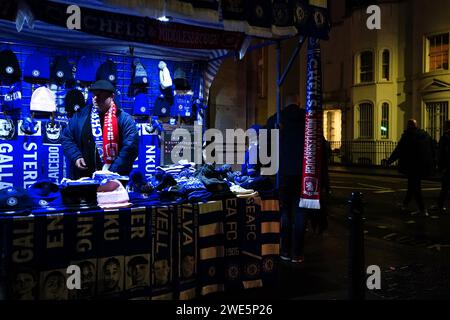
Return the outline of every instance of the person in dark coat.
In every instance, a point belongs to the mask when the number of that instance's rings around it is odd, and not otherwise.
[[[281,219],[280,234],[281,241],[280,245],[280,257],[284,260],[296,263],[300,263],[304,261],[304,239],[307,225],[308,215],[299,206],[300,199],[304,144],[305,124],[305,109],[298,106],[298,96],[289,96],[286,102],[287,106],[281,110],[280,114],[279,155],[279,194]],[[325,230],[327,225],[325,211],[321,210],[311,221],[312,226],[321,232]],[[266,121],[266,129],[275,129],[278,115],[274,114]],[[325,159],[321,162],[326,165]],[[324,145],[321,150],[325,151]],[[329,171],[324,170],[325,174]]]
[[[114,102],[114,96],[115,88],[109,81],[103,80],[98,80],[90,88],[93,94],[93,104],[86,107],[76,113],[70,120],[62,135],[62,146],[66,157],[70,160],[71,166],[71,179],[78,179],[81,177],[91,177],[94,172],[98,170],[107,170],[123,175],[127,175],[131,172],[133,163],[138,155],[138,134],[135,122],[129,114],[119,108]],[[109,142],[105,142],[105,134],[100,134],[109,128],[104,125],[107,113],[111,121],[111,127],[116,128],[115,123],[117,123],[117,130],[113,129],[110,136],[108,136]],[[95,131],[97,137],[104,138],[97,144],[94,135]],[[92,130],[92,126],[98,126],[97,130]],[[104,157],[100,157],[100,152],[103,152]],[[108,163],[105,162],[105,157],[108,157]],[[114,108],[114,113],[111,113],[112,108]],[[95,110],[95,118],[93,116]],[[99,146],[103,144],[103,148]]]
[[[418,128],[416,120],[410,119],[407,123],[407,128],[404,132],[397,146],[387,161],[387,166],[399,159],[399,171],[407,176],[408,182],[408,187],[406,195],[403,202],[403,209],[407,208],[412,198],[417,202],[418,210],[410,214],[416,214],[429,215],[424,204],[421,187],[421,180],[433,174],[434,168],[434,148],[432,139],[430,135],[422,129]]]
[[[445,202],[447,198],[448,192],[450,188],[450,120],[446,120],[444,126],[444,132],[439,142],[438,161],[438,165],[439,169],[442,173],[442,179],[441,190],[437,202],[437,204],[431,207],[430,210],[437,211],[441,213],[445,213],[446,211]]]

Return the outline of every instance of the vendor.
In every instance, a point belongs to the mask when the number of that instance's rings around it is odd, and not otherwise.
[[[78,179],[82,177],[91,177],[96,170],[108,170],[123,175],[128,175],[138,154],[138,134],[135,122],[131,116],[116,105],[114,101],[115,87],[108,80],[99,80],[91,86],[92,97],[92,103],[75,114],[70,120],[62,135],[62,144],[65,156],[71,161],[71,179]]]

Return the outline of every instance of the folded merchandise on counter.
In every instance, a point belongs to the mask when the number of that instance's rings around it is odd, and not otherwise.
[[[97,189],[97,200],[98,206],[104,209],[108,209],[128,207],[132,205],[129,201],[129,197],[128,193],[121,182],[118,180],[110,180],[101,184]]]

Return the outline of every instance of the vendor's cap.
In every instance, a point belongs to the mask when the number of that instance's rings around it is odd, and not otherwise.
[[[106,80],[99,80],[92,84],[92,85],[89,90],[91,91],[100,90],[108,91],[114,93],[115,93],[115,88],[113,84],[110,81]]]

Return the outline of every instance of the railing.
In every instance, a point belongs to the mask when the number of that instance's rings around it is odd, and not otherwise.
[[[397,144],[397,142],[389,141],[374,141],[353,140],[349,141],[329,141],[332,151],[330,161],[331,164],[353,165],[364,166],[381,166],[386,159],[391,155]]]

